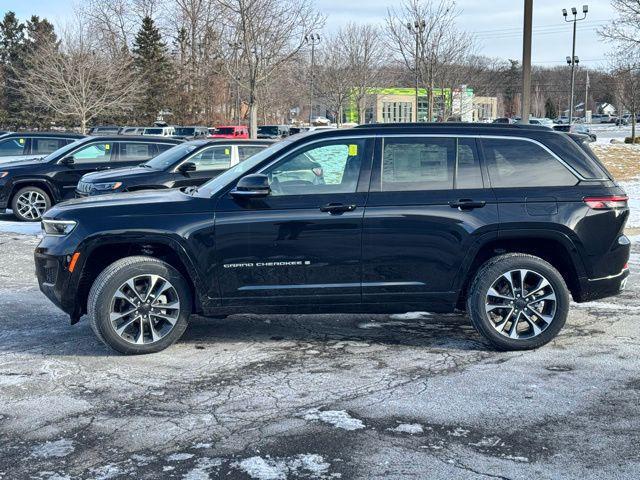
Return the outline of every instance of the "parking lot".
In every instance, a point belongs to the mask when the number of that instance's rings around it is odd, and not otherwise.
[[[162,353],[138,357],[118,356],[97,341],[85,320],[75,326],[38,291],[31,257],[38,240],[34,235],[0,232],[0,319],[0,478],[66,479],[71,478],[250,478],[259,479],[314,478],[633,478],[640,467],[639,439],[640,389],[640,322],[639,238],[635,236],[628,290],[619,298],[573,307],[567,325],[555,341],[536,351],[503,354],[489,349],[461,315],[338,315],[274,316],[235,315],[222,320],[194,318],[182,341]]]

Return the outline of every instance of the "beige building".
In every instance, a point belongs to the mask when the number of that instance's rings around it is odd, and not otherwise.
[[[473,122],[492,121],[498,116],[498,102],[497,97],[482,97],[474,96],[473,101]]]

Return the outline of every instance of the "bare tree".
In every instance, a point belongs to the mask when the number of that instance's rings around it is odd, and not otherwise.
[[[617,94],[620,104],[630,113],[632,126],[631,135],[631,142],[635,144],[636,138],[636,130],[637,116],[640,111],[640,61],[637,57],[632,59],[618,60],[614,67],[612,72],[617,84]]]
[[[473,39],[467,34],[458,30],[455,26],[455,20],[459,13],[454,0],[404,0],[399,8],[389,8],[386,22],[386,30],[389,41],[389,46],[408,69],[417,69],[419,79],[427,86],[428,102],[428,121],[434,119],[434,91],[437,86],[444,86],[449,83],[446,79],[449,66],[458,62],[466,55],[472,52]],[[424,28],[419,28],[417,32],[406,27],[413,24],[417,21],[424,21]]]
[[[330,38],[323,46],[318,55],[318,66],[316,76],[316,85],[318,96],[335,115],[338,126],[341,121],[344,108],[351,97],[353,92],[355,83],[349,57],[348,47],[343,43],[341,34]]]
[[[623,50],[636,50],[640,49],[640,0],[611,0],[611,6],[619,15],[606,26],[598,30],[598,34],[604,39],[616,43]]]
[[[247,95],[248,99],[250,132],[253,138],[257,137],[258,95],[260,90],[281,66],[290,61],[301,49],[305,43],[304,37],[323,25],[325,18],[315,11],[311,0],[219,0],[226,27],[221,42],[222,50],[229,52],[228,45],[239,45],[241,62],[225,61],[231,80],[238,82]]]
[[[47,45],[34,52],[31,58],[32,67],[24,77],[18,80],[18,88],[21,88],[29,102],[35,107],[48,109],[57,115],[72,121],[85,133],[89,122],[98,117],[106,115],[117,115],[131,110],[139,89],[130,57],[120,52],[117,57],[111,57],[101,52],[96,43],[88,34],[87,28],[80,23],[74,29],[64,32],[59,45]]]

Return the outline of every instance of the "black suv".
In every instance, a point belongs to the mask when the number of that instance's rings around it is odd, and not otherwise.
[[[40,157],[45,156],[63,147],[84,137],[84,135],[72,133],[44,132],[20,132],[4,134],[0,139],[0,163],[4,163],[10,161]]]
[[[111,193],[150,189],[198,186],[267,147],[274,142],[263,140],[194,140],[173,147],[147,162],[134,167],[113,169],[108,171],[91,173],[82,177],[76,189],[76,196],[81,197]]]
[[[141,192],[69,201],[51,209],[43,220],[44,237],[34,253],[41,290],[76,322],[85,312],[98,338],[124,354],[161,351],[181,337],[192,313],[210,316],[243,313],[401,312],[412,310],[445,312],[466,308],[476,329],[499,349],[530,349],[548,343],[565,324],[571,299],[581,302],[618,294],[626,283],[630,243],[623,232],[629,213],[626,195],[600,163],[566,135],[543,127],[465,124],[372,125],[297,135],[275,144],[196,189]]]
[[[39,221],[43,213],[56,203],[74,197],[76,186],[81,177],[87,173],[98,170],[104,170],[117,166],[137,165],[182,142],[175,139],[151,137],[94,136],[84,138],[63,147],[43,158],[0,164],[0,212],[10,207],[17,219],[24,221]]]

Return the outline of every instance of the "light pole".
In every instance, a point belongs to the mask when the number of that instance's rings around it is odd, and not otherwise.
[[[570,9],[574,19],[569,19],[567,10],[563,9],[562,11],[565,22],[573,22],[573,32],[572,53],[571,57],[567,57],[568,62],[571,66],[571,83],[570,94],[569,111],[568,120],[570,125],[573,119],[574,101],[575,73],[575,69],[577,57],[575,56],[576,34],[576,30],[577,22],[585,19],[588,12],[588,5],[583,5],[583,15],[581,19],[577,17],[578,12],[575,6]]]
[[[426,22],[422,19],[416,19],[412,25],[409,21],[406,25],[407,29],[415,36],[415,61],[414,65],[415,73],[415,121],[418,122],[419,88],[420,72],[419,68],[420,54],[420,38],[426,27]],[[431,122],[431,119],[427,120]]]
[[[314,74],[315,64],[314,66],[315,58],[314,56],[315,52],[315,46],[319,44],[321,39],[318,33],[312,33],[305,36],[305,41],[311,45],[311,60],[310,83],[310,88],[309,111],[309,124],[311,124],[313,111],[314,91]]]
[[[533,0],[524,0],[524,7],[523,42],[523,65],[522,88],[521,111],[521,123],[528,124],[530,119],[530,105],[531,83],[531,57],[532,33]]]

